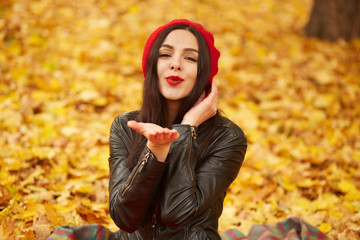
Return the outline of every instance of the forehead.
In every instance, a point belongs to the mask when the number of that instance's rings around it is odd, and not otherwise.
[[[177,29],[170,32],[165,39],[163,43],[164,46],[164,44],[173,46],[174,48],[178,48],[182,49],[187,48],[192,48],[198,50],[198,42],[194,34],[187,30],[181,29]]]

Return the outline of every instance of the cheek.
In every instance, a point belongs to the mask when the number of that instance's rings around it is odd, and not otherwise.
[[[197,65],[195,68],[194,66],[191,72],[191,76],[194,80],[195,83],[197,76]]]
[[[157,64],[157,68],[159,69],[163,69],[167,66],[169,65],[169,61],[165,59],[160,59],[162,58],[158,59]]]

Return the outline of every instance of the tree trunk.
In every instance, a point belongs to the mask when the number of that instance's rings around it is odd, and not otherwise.
[[[312,10],[310,18],[305,29],[305,34],[308,36],[315,37],[326,40],[335,41],[341,38],[349,41],[350,39],[360,37],[360,0],[314,0],[314,4]]]

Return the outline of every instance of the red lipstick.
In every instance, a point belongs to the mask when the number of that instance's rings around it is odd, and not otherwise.
[[[169,83],[167,84],[173,85],[177,85],[183,82],[185,80],[178,76],[169,76],[167,77],[166,78],[167,82]]]

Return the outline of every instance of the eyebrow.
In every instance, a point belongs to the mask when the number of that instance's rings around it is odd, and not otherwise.
[[[171,45],[167,44],[163,44],[160,48],[165,47],[166,48],[170,48],[168,49],[174,50],[174,47]],[[197,52],[199,51],[193,48],[185,48],[184,51],[187,51],[199,53]]]

